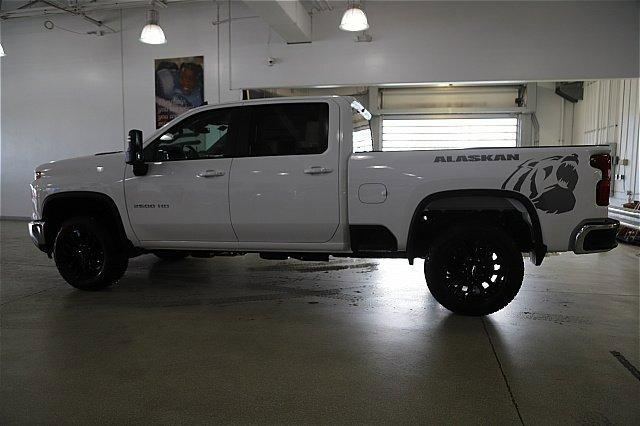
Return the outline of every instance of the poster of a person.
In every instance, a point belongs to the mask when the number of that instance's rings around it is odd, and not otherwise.
[[[204,87],[203,56],[163,59],[155,59],[156,124],[156,128],[161,127],[174,118],[190,109],[204,104]]]

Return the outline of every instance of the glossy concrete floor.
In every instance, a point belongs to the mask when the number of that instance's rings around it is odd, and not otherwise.
[[[639,367],[639,248],[623,246],[608,254],[581,256],[566,254],[547,258],[541,268],[527,264],[523,290],[505,310],[484,319],[455,316],[437,305],[425,286],[421,261],[412,267],[402,260],[381,261],[337,259],[327,263],[264,261],[253,255],[238,258],[190,259],[174,263],[162,262],[149,255],[133,259],[123,280],[108,291],[87,294],[68,287],[57,274],[53,263],[31,245],[22,222],[1,222],[1,280],[2,290],[0,423],[290,423],[504,423],[508,424],[585,423],[639,424],[640,418],[640,381],[609,352],[616,351]]]

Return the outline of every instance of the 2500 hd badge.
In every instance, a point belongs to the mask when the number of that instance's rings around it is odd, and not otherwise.
[[[145,203],[137,203],[132,206],[136,209],[141,208],[147,209],[162,208],[170,208],[170,204],[165,204]]]

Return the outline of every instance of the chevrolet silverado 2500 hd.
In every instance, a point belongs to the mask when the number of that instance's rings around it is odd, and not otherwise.
[[[169,258],[257,253],[268,259],[327,260],[329,256],[425,259],[425,276],[430,291],[442,305],[455,312],[473,315],[490,314],[507,305],[519,291],[523,278],[523,253],[529,253],[533,264],[540,265],[547,252],[571,251],[580,254],[614,249],[618,222],[607,218],[610,178],[610,159],[608,146],[516,148],[486,148],[438,151],[389,152],[354,152],[354,139],[370,143],[369,121],[371,114],[351,97],[322,97],[267,99],[196,108],[168,123],[143,141],[141,131],[131,130],[127,151],[52,162],[37,167],[31,187],[34,211],[29,230],[35,244],[54,259],[61,276],[74,287],[93,291],[111,285],[124,275],[129,258],[146,252]]]

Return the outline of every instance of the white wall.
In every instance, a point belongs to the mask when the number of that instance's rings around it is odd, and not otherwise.
[[[119,34],[101,37],[81,36],[64,31],[48,32],[43,30],[42,19],[2,23],[3,45],[7,46],[7,56],[2,59],[2,156],[1,160],[2,186],[1,215],[6,216],[28,216],[30,212],[30,194],[28,183],[32,180],[34,167],[47,161],[111,150],[121,149],[123,128],[120,41]],[[85,24],[78,25],[77,18],[55,17],[54,22],[71,29],[88,28]],[[112,13],[100,18],[117,22]]]
[[[3,44],[9,55],[2,59],[1,128],[1,194],[0,211],[1,216],[28,216],[30,211],[28,186],[34,166],[50,160],[122,148],[126,130],[135,126],[148,132],[154,128],[153,60],[157,58],[197,55],[205,55],[205,98],[211,103],[240,98],[240,88],[335,84],[362,84],[402,82],[593,79],[603,77],[633,77],[638,75],[638,3],[605,2],[469,2],[366,2],[374,39],[373,43],[353,43],[352,34],[337,31],[340,9],[313,17],[313,44],[286,45],[273,33],[269,53],[266,45],[269,29],[258,17],[236,21],[231,26],[231,48],[229,52],[229,25],[215,27],[217,9],[214,1],[172,6],[161,11],[161,22],[169,41],[165,46],[146,46],[136,41],[145,20],[144,10],[126,10],[93,15],[123,32],[99,37],[43,29],[43,17],[4,22],[1,27]],[[48,18],[58,25],[81,32],[96,29],[80,18],[57,15]],[[253,13],[241,3],[233,2],[232,17],[252,17]],[[268,67],[264,61],[268,54],[282,59],[275,67]],[[227,18],[226,2],[222,2],[221,18]]]
[[[161,15],[161,24],[169,42],[162,46],[153,46],[140,43],[138,39],[146,18],[146,10],[126,10],[123,16],[123,45],[124,77],[125,129],[140,128],[145,134],[155,129],[154,86],[154,59],[190,56],[204,56],[204,82],[205,100],[211,104],[241,99],[241,91],[229,92],[228,87],[228,70],[227,59],[228,33],[225,26],[220,27],[221,60],[220,73],[221,90],[218,92],[218,29],[211,23],[216,20],[217,10],[215,2],[171,7],[171,13],[163,11]],[[221,20],[227,16],[227,3],[220,6]]]
[[[122,149],[128,128],[140,128],[146,133],[155,129],[154,78],[154,58],[205,55],[205,99],[211,103],[218,103],[217,54],[217,30],[211,23],[216,17],[217,9],[214,2],[173,6],[161,15],[161,23],[169,40],[168,44],[161,46],[148,46],[137,41],[146,19],[146,11],[142,8],[91,14],[121,32],[100,37],[76,34],[56,29],[50,31],[43,29],[43,22],[48,18],[58,26],[78,32],[96,30],[94,26],[78,18],[61,15],[4,22],[2,26],[3,41],[12,51],[2,59],[4,91],[2,95],[2,139],[0,216],[8,217],[28,217],[31,211],[29,186],[35,166],[52,160]],[[221,102],[241,98],[241,91],[230,92],[223,84]],[[225,67],[221,74],[221,82],[229,79]],[[227,14],[226,5],[221,5],[222,13]],[[227,37],[220,39],[228,46]]]
[[[555,94],[555,83],[539,83],[537,86],[536,116],[539,124],[539,146],[556,145],[561,145],[562,133],[562,121],[563,99],[559,96]]]
[[[627,159],[629,165],[618,164],[613,167],[613,184],[614,188],[612,204],[620,204],[627,201],[627,191],[630,191],[634,200],[640,199],[640,86],[639,79],[628,79],[591,81],[585,84],[584,100],[576,104],[574,125],[575,137],[580,143],[591,144],[616,144],[617,154],[621,161]],[[616,179],[615,175],[624,175],[624,179]]]
[[[575,104],[565,100],[555,93],[556,82],[537,83],[536,111],[536,115],[539,125],[539,146],[570,145],[579,143],[573,141],[574,134],[573,131],[574,109]]]
[[[368,1],[365,7],[371,24],[372,43],[353,43],[353,35],[336,30],[342,8],[336,7],[332,13],[319,15],[313,22],[313,41],[312,45],[276,46],[272,48],[273,55],[282,59],[282,63],[270,68],[264,64],[268,27],[254,19],[234,23],[232,27],[232,51],[233,87],[270,87],[340,83],[356,85],[399,82],[478,81],[519,80],[575,80],[634,76],[638,74],[638,4],[634,2],[426,2],[422,1],[406,2]]]

